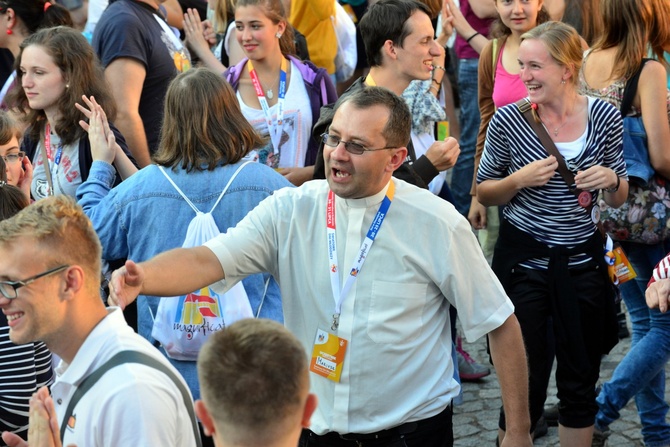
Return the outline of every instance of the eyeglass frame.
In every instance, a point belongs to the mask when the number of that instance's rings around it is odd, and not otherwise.
[[[70,267],[70,265],[61,265],[25,279],[24,280],[10,281],[0,281],[0,294],[7,299],[12,300],[18,298],[18,294],[17,290],[22,287],[26,286],[32,283],[41,278],[58,273]],[[4,286],[10,286],[14,291],[14,296],[12,297],[8,296]]]
[[[24,151],[19,151],[18,153],[14,154],[9,154],[1,156],[1,157],[5,163],[6,164],[11,164],[22,161],[26,154]],[[17,156],[17,160],[13,162],[11,162],[6,158],[10,156]]]
[[[357,155],[362,155],[366,152],[370,152],[391,149],[397,149],[399,146],[389,146],[381,148],[367,148],[360,144],[352,142],[348,142],[343,140],[338,137],[331,135],[326,132],[321,135],[321,140],[324,145],[335,148],[342,142],[346,151],[352,154]],[[338,142],[334,145],[328,144],[326,140],[329,138],[338,138]],[[353,146],[357,147],[361,147],[361,152],[357,152],[350,150],[350,146],[354,145]]]

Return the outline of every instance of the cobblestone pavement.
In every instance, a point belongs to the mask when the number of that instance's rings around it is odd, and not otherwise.
[[[455,447],[495,447],[495,441],[499,409],[501,404],[499,387],[495,373],[493,370],[491,375],[477,382],[463,384],[463,403],[454,408],[454,427]],[[643,446],[639,420],[633,400],[621,411],[621,418],[610,426],[611,434],[608,440],[610,446],[617,447],[639,447]],[[620,341],[618,345],[603,360],[601,370],[601,382],[607,381],[618,363],[628,351],[630,344],[630,337]],[[485,339],[483,338],[472,344],[464,343],[463,347],[474,358],[480,362],[488,362],[488,356],[486,352]],[[534,446],[559,446],[557,427],[550,427],[547,435],[534,441]],[[547,404],[557,403],[555,383],[553,377],[549,388]],[[666,377],[670,377],[670,370],[666,365]],[[669,396],[669,385],[666,389],[666,401]]]

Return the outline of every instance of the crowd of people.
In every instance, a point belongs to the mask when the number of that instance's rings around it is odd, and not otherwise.
[[[142,445],[307,447],[360,446],[452,447],[454,405],[462,399],[460,381],[485,378],[495,367],[502,397],[496,444],[530,447],[550,417],[545,403],[554,361],[558,401],[555,418],[562,447],[603,446],[622,407],[635,398],[644,442],[647,447],[670,446],[664,368],[670,358],[670,192],[670,2],[661,0],[0,0],[0,192],[0,427],[3,445],[14,447]],[[601,360],[622,337],[621,297],[632,324],[632,346],[607,383],[598,386]],[[343,23],[351,20],[348,37],[358,48],[355,76],[342,80]],[[490,358],[473,360],[463,348],[460,334],[470,342],[487,335]],[[202,245],[185,243],[204,220],[219,234]],[[231,324],[234,291],[240,287],[250,317]],[[205,342],[194,356],[175,355],[176,337]],[[166,327],[157,325],[167,302],[176,309]],[[644,143],[634,145],[634,124],[643,127]],[[621,262],[638,276],[623,277]]]

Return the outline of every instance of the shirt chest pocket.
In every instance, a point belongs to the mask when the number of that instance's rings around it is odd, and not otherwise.
[[[382,281],[374,281],[372,288],[372,294],[368,311],[368,317],[367,332],[370,339],[376,343],[400,343],[413,340],[418,337],[422,330],[422,321],[424,310],[427,300],[427,284],[407,283],[397,283]]]

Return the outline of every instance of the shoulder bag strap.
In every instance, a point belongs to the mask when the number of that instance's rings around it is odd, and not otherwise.
[[[63,440],[68,420],[72,415],[74,408],[80,400],[97,382],[106,372],[115,367],[127,363],[138,363],[151,367],[160,371],[167,375],[174,383],[180,391],[184,404],[188,412],[196,442],[197,447],[201,447],[202,445],[196,418],[194,412],[192,400],[185,386],[178,378],[176,374],[165,365],[156,359],[144,353],[130,350],[126,350],[116,354],[87,377],[80,383],[70,401],[64,415],[60,429],[60,437],[62,442]]]
[[[622,101],[620,109],[623,118],[625,117],[631,108],[634,97],[637,91],[637,87],[638,85],[641,72],[644,66],[650,59],[646,58],[642,60],[642,61],[638,69],[627,81],[625,85]]]
[[[558,170],[572,192],[577,195],[582,191],[573,187],[574,183],[574,176],[570,170],[567,167],[565,160],[556,147],[543,125],[536,120],[531,110],[531,104],[529,98],[524,98],[514,103],[532,128],[549,154],[554,156],[557,160],[558,164]]]
[[[524,98],[514,103],[517,107],[536,134],[547,152],[555,157],[558,163],[558,170],[567,185],[569,190],[578,197],[583,190],[573,186],[575,183],[573,174],[567,167],[565,160],[556,147],[543,125],[536,121],[535,117],[531,111],[532,107],[529,98]],[[598,219],[596,225],[604,240],[607,236],[602,223]],[[594,205],[593,200],[589,206],[585,208],[588,216],[591,216]]]

